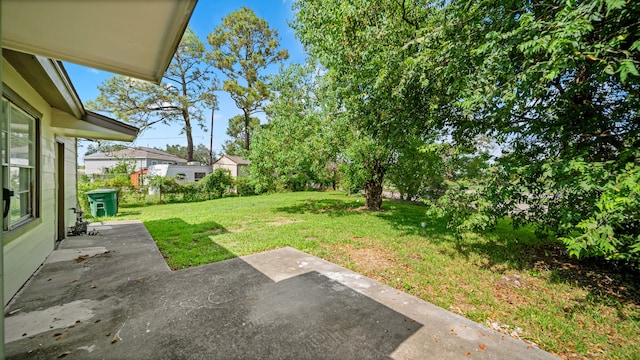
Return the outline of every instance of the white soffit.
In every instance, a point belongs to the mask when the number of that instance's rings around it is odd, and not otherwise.
[[[168,66],[186,27],[196,4],[196,0],[2,0],[2,46],[14,50],[43,56],[150,81],[159,82]]]

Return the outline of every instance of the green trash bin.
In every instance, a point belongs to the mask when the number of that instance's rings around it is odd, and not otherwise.
[[[102,189],[98,189],[90,191],[86,193],[88,197],[90,206],[91,213],[93,217],[106,216],[112,216],[116,215],[118,210],[117,197],[117,189],[106,188]]]

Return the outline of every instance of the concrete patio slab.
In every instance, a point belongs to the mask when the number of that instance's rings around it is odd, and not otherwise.
[[[95,358],[100,359],[264,359],[426,359],[556,359],[552,355],[356,273],[292,248],[284,248],[178,271],[170,271],[145,228],[140,222],[112,222],[99,224],[99,235],[68,238],[51,256],[59,260],[46,263],[11,303],[7,311],[16,313],[5,318],[7,340],[5,352],[7,359]],[[96,248],[104,248],[109,252],[99,252]]]

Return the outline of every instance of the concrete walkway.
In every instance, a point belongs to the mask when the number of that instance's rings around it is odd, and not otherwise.
[[[97,236],[72,237],[63,242],[6,310],[13,314],[5,318],[5,351],[7,359],[50,359],[60,357],[68,359],[328,359],[557,359],[550,354],[358,274],[291,248],[284,248],[174,272],[170,271],[146,229],[140,222],[107,222],[94,227],[100,232]]]

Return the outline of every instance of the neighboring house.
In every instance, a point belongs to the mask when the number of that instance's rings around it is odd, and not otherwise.
[[[220,168],[228,169],[230,172],[232,177],[236,178],[239,177],[247,176],[248,172],[247,172],[250,161],[242,158],[238,156],[230,155],[222,155],[213,165],[213,170]]]
[[[197,182],[212,172],[212,166],[208,165],[192,164],[177,165],[163,164],[153,165],[148,168],[148,172],[146,176],[153,176],[157,175],[165,177],[176,178],[177,183]]]
[[[88,155],[84,157],[85,171],[85,175],[103,174],[105,169],[113,167],[120,161],[124,160],[133,162],[136,165],[134,171],[139,171],[147,169],[151,166],[161,164],[186,164],[187,160],[181,158],[156,149],[145,147],[135,147],[107,153],[96,153]]]
[[[2,162],[3,210],[2,253],[0,257],[1,279],[4,290],[3,305],[7,303],[52,252],[56,243],[66,236],[66,229],[76,221],[71,207],[77,207],[77,138],[133,141],[139,129],[84,109],[60,60],[71,62],[155,82],[159,82],[173,55],[195,6],[196,0],[167,0],[163,1],[1,1],[2,85],[2,113],[1,132]]]

